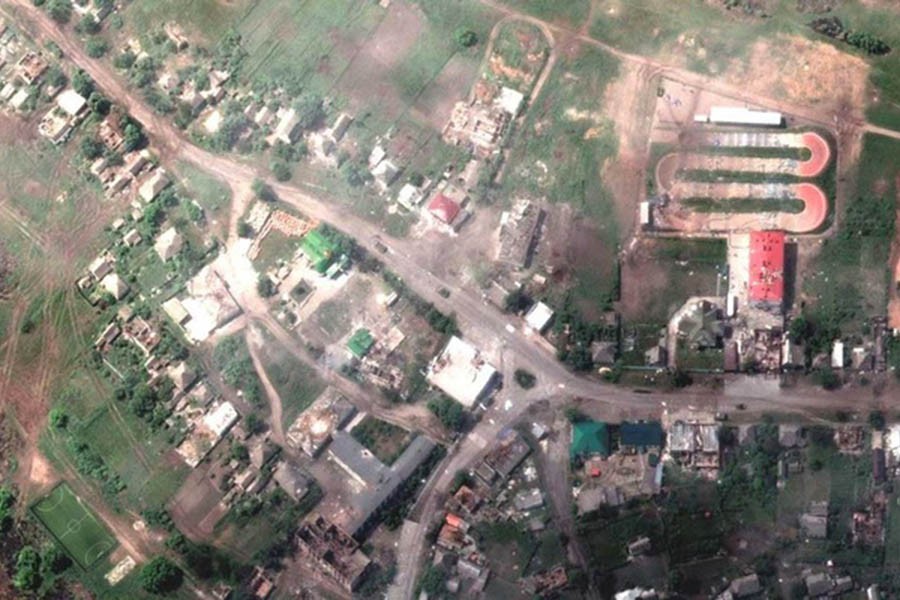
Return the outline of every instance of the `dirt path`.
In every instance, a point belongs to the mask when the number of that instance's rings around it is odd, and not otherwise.
[[[270,421],[273,437],[280,446],[285,446],[285,441],[282,419],[283,412],[281,397],[269,378],[262,361],[259,356],[259,348],[264,342],[262,335],[255,327],[251,327],[246,330],[245,337],[252,363],[263,386],[270,406]]]

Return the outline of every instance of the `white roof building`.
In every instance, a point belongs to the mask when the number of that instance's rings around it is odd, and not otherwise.
[[[57,96],[56,101],[58,107],[64,112],[71,117],[76,117],[84,110],[87,104],[87,100],[73,89],[66,89]]]
[[[518,115],[520,109],[524,101],[524,94],[518,91],[508,87],[503,87],[495,102],[507,113],[514,118]]]
[[[427,377],[428,381],[468,408],[470,408],[484,397],[493,384],[497,375],[496,369],[485,361],[477,348],[453,335],[444,349],[431,363]]]
[[[100,285],[104,290],[114,297],[117,301],[120,300],[128,293],[129,289],[128,285],[115,273],[110,273],[101,280]]]
[[[174,227],[169,227],[157,237],[154,248],[162,261],[166,262],[178,254],[181,250],[183,246],[183,238]]]
[[[146,202],[151,202],[165,187],[169,185],[170,181],[164,169],[160,168],[155,171],[139,188],[139,196]]]
[[[162,304],[162,308],[175,324],[181,325],[185,323],[191,316],[178,298],[173,297]]]
[[[542,302],[536,302],[531,308],[525,316],[526,324],[533,330],[539,333],[543,333],[554,315],[554,311],[548,306]]]
[[[420,204],[423,198],[421,191],[417,187],[410,183],[406,183],[400,190],[397,197],[397,202],[402,206],[408,210],[412,210]]]
[[[277,114],[279,121],[274,131],[267,141],[273,146],[278,140],[285,144],[290,145],[295,141],[300,119],[295,109],[291,108],[286,110],[279,110]]]
[[[844,368],[845,364],[844,351],[844,343],[840,340],[836,340],[834,343],[831,356],[831,368]]]
[[[782,114],[777,112],[758,110],[741,107],[712,106],[710,110],[709,121],[714,124],[750,125],[759,126],[767,126],[776,127],[781,126],[783,118]]]
[[[239,416],[237,411],[231,403],[227,401],[223,402],[207,413],[202,420],[204,426],[218,438],[222,436],[237,420]]]

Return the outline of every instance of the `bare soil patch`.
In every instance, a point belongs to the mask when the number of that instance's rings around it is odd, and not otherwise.
[[[447,62],[443,69],[418,98],[412,108],[413,114],[421,121],[429,124],[437,131],[442,130],[450,116],[454,104],[458,101],[464,99],[466,91],[470,88],[478,73],[478,65],[469,58],[461,54],[457,54]]]
[[[780,36],[775,38],[758,40],[754,43],[746,59],[737,59],[724,74],[725,80],[732,85],[741,86],[749,92],[764,95],[778,94],[784,100],[801,104],[820,105],[836,109],[844,102],[857,107],[866,107],[866,91],[870,68],[863,58],[844,53],[830,44],[812,41],[798,36]]]
[[[31,122],[0,112],[0,144],[4,144],[18,143],[35,139],[37,135],[36,129]]]
[[[630,234],[635,221],[637,203],[642,199],[643,181],[647,166],[646,145],[649,125],[645,117],[653,103],[647,103],[645,98],[652,97],[649,88],[650,79],[646,66],[623,63],[620,70],[621,75],[608,86],[603,101],[606,116],[613,122],[619,143],[618,152],[614,159],[606,163],[602,177],[613,198],[621,239],[627,238]]]

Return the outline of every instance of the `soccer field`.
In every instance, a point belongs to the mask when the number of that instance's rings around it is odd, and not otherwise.
[[[32,507],[32,512],[77,563],[83,568],[88,568],[105,555],[116,546],[116,540],[88,507],[76,496],[67,483],[63,482],[58,485],[45,497]]]

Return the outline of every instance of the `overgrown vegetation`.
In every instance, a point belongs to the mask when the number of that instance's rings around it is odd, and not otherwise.
[[[244,340],[236,334],[222,340],[216,347],[213,354],[213,361],[215,366],[221,373],[225,382],[229,385],[241,391],[246,400],[254,405],[259,405],[262,399],[262,389]]]

